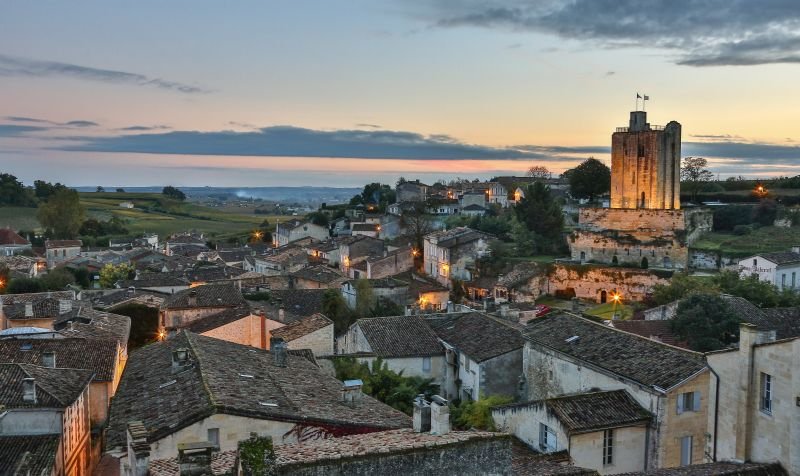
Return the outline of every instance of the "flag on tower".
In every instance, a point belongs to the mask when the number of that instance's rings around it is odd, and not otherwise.
[[[639,99],[642,99],[642,96],[637,92],[636,96],[638,100]]]
[[[644,95],[643,98],[644,101],[649,100],[649,96],[648,95]]]

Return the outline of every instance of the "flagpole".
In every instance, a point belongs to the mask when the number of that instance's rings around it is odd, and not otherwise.
[[[639,94],[637,91],[636,95],[635,104],[635,111],[638,111],[638,104],[639,98]]]
[[[643,112],[646,111],[646,101],[647,95],[645,94],[643,94],[642,104]]]

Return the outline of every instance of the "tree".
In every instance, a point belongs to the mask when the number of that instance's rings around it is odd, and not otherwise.
[[[538,179],[547,179],[551,177],[551,173],[545,166],[535,165],[529,168],[526,173],[528,177],[532,177]]]
[[[487,397],[481,397],[477,400],[473,401],[462,401],[458,407],[453,407],[451,416],[455,427],[462,430],[476,429],[490,431],[495,431],[495,426],[491,411],[492,407],[511,403],[514,399],[510,396],[496,395],[492,395]]]
[[[739,319],[732,311],[724,299],[717,295],[709,294],[694,294],[682,301],[677,308],[675,318],[670,321],[671,328],[677,337],[686,341],[691,349],[700,352],[706,352],[721,349],[738,340]]]
[[[77,236],[82,224],[84,220],[85,212],[84,207],[81,205],[78,193],[74,190],[65,188],[57,191],[44,203],[40,205],[36,215],[40,223],[47,229],[50,234],[56,238],[67,239],[73,239]]]
[[[720,290],[712,281],[684,273],[675,273],[670,281],[668,285],[658,284],[654,285],[652,289],[652,304],[657,305],[664,305],[689,296],[695,293],[714,293]]]
[[[18,179],[13,175],[4,173],[0,175],[0,206],[34,206],[34,201],[30,193]]]
[[[311,221],[311,223],[327,228],[329,227],[329,219],[327,214],[323,212],[319,211],[315,211],[306,215],[306,218]]]
[[[571,195],[575,198],[587,198],[591,201],[594,201],[595,197],[610,192],[611,171],[605,164],[594,158],[591,157],[574,168],[567,171],[562,175],[569,181]]]
[[[54,291],[65,290],[69,286],[75,284],[75,278],[72,273],[63,268],[58,268],[50,270],[47,274],[39,278],[40,283],[43,291]]]
[[[420,203],[415,203],[412,209],[405,211],[401,217],[401,223],[414,238],[414,246],[418,252],[416,258],[421,262],[424,236],[430,233],[434,230],[434,223],[432,217],[426,214],[424,204]],[[417,259],[414,260],[416,264]]]
[[[96,191],[96,192],[100,193],[101,192],[105,192],[105,191],[104,187],[100,186],[97,186]]]
[[[335,334],[339,335],[346,332],[353,320],[353,316],[340,292],[336,289],[329,289],[324,292],[322,299],[322,313],[333,321]]]
[[[180,190],[172,186],[165,186],[162,190],[162,194],[172,199],[183,201],[186,199],[186,195]]]
[[[563,247],[562,238],[564,219],[561,207],[553,197],[548,186],[541,182],[535,182],[527,187],[525,195],[514,208],[517,219],[536,235],[536,252],[551,252],[559,250]]]
[[[699,192],[705,184],[713,179],[713,173],[707,169],[708,163],[706,159],[701,157],[685,157],[683,161],[680,172],[681,184],[691,195],[692,201],[696,201]]]
[[[126,263],[122,263],[115,265],[110,263],[105,265],[101,269],[99,274],[100,278],[99,283],[102,288],[113,288],[117,281],[131,279],[135,276],[135,268],[132,264]]]
[[[33,278],[16,278],[9,281],[7,286],[2,291],[12,294],[32,293],[41,292],[43,291],[42,285],[39,279]]]
[[[355,281],[356,301],[356,306],[355,313],[360,318],[372,317],[373,302],[375,301],[374,291],[368,279],[359,279]]]
[[[119,193],[125,193],[125,192],[124,188],[116,188],[116,192]]]

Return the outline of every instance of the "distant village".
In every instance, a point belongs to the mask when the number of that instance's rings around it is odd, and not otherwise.
[[[799,475],[800,464],[800,231],[795,246],[748,254],[694,247],[717,229],[744,236],[765,225],[797,232],[800,222],[796,204],[771,205],[763,184],[746,197],[753,202],[726,207],[717,200],[699,200],[696,186],[710,181],[705,163],[681,158],[681,124],[651,125],[644,111],[633,111],[628,124],[613,131],[611,168],[591,158],[558,177],[535,165],[526,175],[432,183],[402,178],[395,185],[369,184],[349,202],[294,213],[252,231],[244,242],[214,240],[201,229],[164,236],[150,233],[90,243],[55,233],[37,238],[17,229],[0,227],[0,475],[221,475],[423,474],[571,475],[622,474],[689,475]],[[122,200],[119,208],[135,208],[132,201]]]

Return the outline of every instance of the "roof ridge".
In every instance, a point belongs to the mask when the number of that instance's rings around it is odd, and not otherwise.
[[[210,403],[210,405],[216,409],[218,406],[214,395],[203,373],[201,363],[201,359],[198,353],[193,339],[196,335],[188,331],[184,330],[180,332],[185,333],[185,338],[190,349],[196,360],[196,366],[199,377]]]

